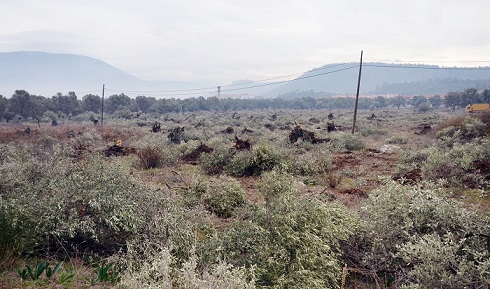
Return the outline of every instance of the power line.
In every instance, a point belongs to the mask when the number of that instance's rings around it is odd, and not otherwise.
[[[343,68],[331,71],[300,77],[293,79],[272,82],[262,83],[262,82],[310,73],[316,71],[328,69],[349,64],[347,63],[342,63],[327,65],[304,72],[285,75],[277,77],[259,80],[220,86],[222,92],[228,92],[275,85],[326,75],[359,67],[357,63],[352,62],[353,66]],[[174,90],[152,91],[122,90],[122,89],[105,89],[108,91],[119,93],[124,93],[130,95],[139,95],[150,94],[154,96],[184,96],[201,95],[205,94],[214,95],[216,94],[216,87],[203,87],[205,88],[186,89]],[[424,65],[418,65],[414,66],[406,65],[396,65],[396,66],[384,64],[363,64],[363,66],[368,67],[399,69],[412,69],[435,70],[483,70],[485,71],[490,70],[490,67],[444,67]],[[458,62],[490,62],[490,61],[455,61]],[[245,87],[231,88],[229,87],[243,86]]]
[[[416,66],[409,66],[405,65],[397,66],[386,65],[374,64],[364,64],[363,66],[375,67],[384,68],[405,69],[415,69],[436,70],[483,70],[485,71],[490,70],[490,67],[449,67],[429,66],[422,66],[424,65]]]
[[[412,63],[416,62],[417,63],[490,63],[490,60],[441,60],[411,60],[407,61],[399,60],[371,60],[374,62],[378,62],[397,63]]]
[[[84,94],[85,94],[85,95],[90,93],[99,92],[100,92],[100,89],[96,90],[94,90],[82,92],[78,92],[78,94],[81,94],[79,95]]]
[[[341,65],[345,65],[347,63],[338,63],[340,64],[335,64],[321,67],[312,69],[306,72],[295,73],[272,78],[255,81],[251,81],[242,83],[228,85],[220,86],[223,87],[230,87],[234,86],[250,84],[273,80],[282,78],[289,77],[296,75],[300,75],[311,72],[319,70],[321,70],[329,68],[333,68]],[[288,80],[274,83],[274,84],[279,83],[291,81],[294,81],[295,79],[291,80]],[[266,85],[270,85],[272,84],[268,84]]]
[[[342,71],[351,69],[357,67],[357,65],[331,71],[310,75],[289,80],[278,81],[274,82],[265,83],[243,87],[227,89],[222,89],[221,92],[226,92],[242,90],[261,87],[269,86],[311,78],[329,74],[336,73]],[[188,92],[184,93],[184,91],[195,91],[199,89],[191,90],[179,90],[174,92],[178,92],[182,91],[182,93],[173,93],[169,95],[170,92],[156,92],[150,93],[154,96],[183,96],[200,95],[207,94],[214,95],[216,92],[214,87],[206,89],[213,89],[212,91],[202,92]],[[121,92],[130,95],[141,95],[143,91],[130,91],[111,89],[107,89],[105,90],[117,93]],[[317,71],[340,66],[347,63],[339,63],[341,64],[336,64],[313,69],[304,73],[309,73],[313,71]],[[226,87],[232,87],[240,85],[251,84],[258,83],[259,81],[251,81],[251,82],[221,86],[221,88]],[[281,78],[293,75],[300,74],[298,73],[284,76],[262,80],[261,81],[264,81]],[[198,90],[204,90],[207,88],[203,88]]]
[[[268,83],[260,85],[251,86],[242,88],[231,89],[225,90],[223,91],[233,91],[245,89],[260,87],[278,84],[283,83],[296,81],[311,78],[316,77],[333,73],[336,73],[342,71],[347,70],[358,67],[359,66],[352,66],[345,68],[327,72],[323,73],[316,74],[302,77],[291,80],[281,81],[272,83]]]
[[[187,89],[165,90],[159,90],[151,91],[139,90],[113,89],[111,90],[118,91],[123,91],[127,92],[132,95],[139,94],[150,93],[154,94],[167,93],[173,93],[182,92],[182,94],[172,94],[175,95],[184,95],[201,94],[196,91],[211,90],[215,91],[216,87],[202,87],[204,88]],[[255,81],[250,81],[242,83],[238,83],[226,85],[220,85],[221,88],[226,87],[231,87],[259,83],[267,81],[289,77],[297,75],[300,75],[314,71],[328,69],[347,64],[348,63],[340,63],[338,64],[328,65],[321,67],[312,69],[308,71],[289,74],[271,78],[263,79]],[[281,81],[269,84],[265,84],[262,86],[274,85],[272,84],[287,82],[292,80],[284,80],[286,81]],[[190,93],[195,91],[197,93]],[[189,93],[183,93],[187,91]]]

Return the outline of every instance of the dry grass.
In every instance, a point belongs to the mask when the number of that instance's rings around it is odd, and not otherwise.
[[[107,142],[113,142],[117,140],[123,140],[123,142],[127,142],[129,140],[135,140],[139,139],[149,132],[140,128],[134,127],[124,127],[113,125],[104,125],[101,129],[100,126],[97,130],[103,140]]]
[[[445,129],[449,127],[458,127],[462,125],[465,119],[465,116],[460,116],[456,117],[450,118],[438,124],[434,130],[435,134],[436,133]]]
[[[50,138],[54,139],[60,142],[65,142],[70,138],[70,134],[77,135],[94,128],[75,123],[74,124],[59,126],[53,126],[46,124],[41,124],[40,128],[36,125],[30,124],[20,124],[4,125],[0,126],[0,143],[28,143],[33,144],[42,143],[43,139]],[[27,132],[27,128],[29,128],[29,132]]]

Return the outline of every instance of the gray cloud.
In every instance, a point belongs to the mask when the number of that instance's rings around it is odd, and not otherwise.
[[[200,1],[186,0],[180,1],[134,0],[122,1],[108,0],[66,1],[56,0],[36,1],[18,0],[0,4],[0,16],[3,20],[0,35],[0,51],[29,50],[81,54],[101,59],[139,77],[148,79],[185,80],[208,80],[225,84],[237,79],[261,79],[308,70],[328,63],[357,61],[362,48],[365,52],[366,61],[401,59],[408,61],[424,60],[429,61],[440,60],[459,65],[465,60],[486,60],[490,43],[488,38],[490,26],[483,23],[490,6],[488,0],[461,1],[457,0],[411,1],[395,1],[389,0],[367,1],[318,0],[302,1],[214,0]],[[487,65],[483,62],[466,64]]]
[[[81,53],[85,52],[82,45],[83,41],[79,41],[84,37],[63,31],[39,30],[34,31],[25,31],[14,34],[0,36],[0,44],[3,51],[15,51],[19,50],[32,51],[45,51],[61,53]]]

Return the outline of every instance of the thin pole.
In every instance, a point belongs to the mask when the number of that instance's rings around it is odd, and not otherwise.
[[[354,113],[352,130],[351,134],[354,134],[355,129],[357,112],[359,95],[361,79],[362,63],[363,51],[361,50],[360,62],[359,71],[358,81],[356,97],[355,104]]]
[[[104,114],[104,98],[105,88],[105,84],[103,84],[102,97],[101,112],[102,116],[101,114],[101,127],[103,126]]]

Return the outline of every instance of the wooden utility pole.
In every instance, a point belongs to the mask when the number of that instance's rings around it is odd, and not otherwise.
[[[359,70],[358,81],[356,97],[354,111],[353,123],[352,130],[351,134],[354,134],[356,122],[356,118],[357,112],[359,95],[361,79],[362,63],[363,52],[361,49],[360,63]]]
[[[101,111],[101,127],[103,126],[104,114],[104,98],[105,88],[105,84],[103,84],[102,96]]]

